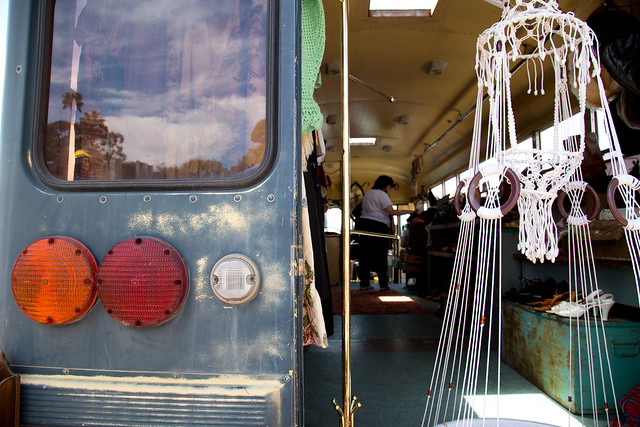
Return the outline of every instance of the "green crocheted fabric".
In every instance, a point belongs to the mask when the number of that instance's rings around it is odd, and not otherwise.
[[[322,0],[302,0],[302,32],[301,55],[301,114],[302,134],[308,133],[322,126],[323,118],[319,106],[313,98],[313,94],[324,52],[325,46],[325,19]]]

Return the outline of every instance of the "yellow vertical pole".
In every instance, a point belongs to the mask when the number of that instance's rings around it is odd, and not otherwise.
[[[356,402],[356,397],[351,397],[350,337],[350,221],[350,184],[351,180],[350,165],[349,124],[349,86],[348,49],[348,0],[340,0],[342,8],[341,38],[342,42],[341,53],[341,83],[342,105],[342,144],[343,148],[342,159],[342,252],[343,256],[342,263],[343,302],[342,325],[342,374],[343,380],[342,389],[343,395],[342,408],[337,404],[336,399],[333,400],[336,410],[341,414],[341,427],[353,427],[353,413],[362,405]]]

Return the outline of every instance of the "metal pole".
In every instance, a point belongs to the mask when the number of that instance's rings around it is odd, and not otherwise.
[[[338,405],[337,400],[332,399],[336,409],[340,414],[342,427],[353,427],[353,412],[362,405],[356,402],[356,397],[351,398],[350,336],[350,209],[350,183],[351,179],[350,168],[349,123],[349,94],[348,90],[349,82],[348,57],[348,0],[340,0],[342,7],[342,23],[341,27],[342,45],[341,52],[342,72],[341,76],[342,110],[342,144],[343,148],[342,159],[342,249],[343,258],[342,267],[343,301],[342,326],[342,361],[343,391],[342,408]]]
[[[369,90],[374,93],[378,95],[392,103],[396,102],[396,98],[393,96],[388,95],[380,91],[368,84],[356,77],[352,75],[349,75],[349,79],[361,85]]]

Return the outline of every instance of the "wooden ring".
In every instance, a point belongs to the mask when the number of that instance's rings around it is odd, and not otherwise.
[[[621,215],[618,210],[615,200],[615,192],[618,187],[622,184],[628,185],[632,184],[636,184],[639,182],[636,178],[629,175],[621,175],[620,178],[623,178],[622,183],[618,176],[613,177],[608,187],[607,192],[607,200],[611,213],[625,228],[628,224],[628,220]],[[634,186],[638,189],[638,184]]]
[[[454,206],[457,217],[458,215],[459,217],[462,213],[460,207],[460,194],[462,189],[465,185],[465,181],[461,180],[457,186],[454,198]]]
[[[593,220],[599,212],[601,205],[599,197],[595,189],[588,184],[586,184],[584,192],[591,195],[594,201],[594,205],[589,213],[586,214],[589,221]],[[558,195],[556,201],[556,205],[560,214],[566,219],[567,219],[569,215],[564,207],[564,200],[567,194],[564,190],[561,190]]]
[[[500,211],[503,216],[510,212],[515,206],[519,197],[521,189],[521,184],[517,176],[513,170],[509,168],[504,168],[503,175],[508,179],[511,184],[511,193],[505,204],[500,207]],[[480,198],[480,192],[478,187],[479,183],[483,176],[482,172],[478,172],[471,180],[467,194],[468,202],[476,214],[481,205]],[[477,191],[470,191],[471,188],[475,189]]]

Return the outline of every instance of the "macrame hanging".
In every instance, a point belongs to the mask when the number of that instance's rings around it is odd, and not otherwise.
[[[569,291],[585,298],[567,303],[577,313],[570,315],[570,334],[577,334],[578,348],[570,347],[570,360],[573,352],[578,352],[578,363],[588,363],[588,372],[600,372],[580,379],[580,390],[572,390],[564,405],[569,407],[588,398],[593,406],[605,408],[607,423],[617,412],[602,312],[596,318],[591,309],[602,304],[595,268],[588,224],[598,212],[597,194],[583,181],[580,166],[585,148],[585,123],[568,120],[573,114],[571,103],[572,92],[577,96],[580,116],[585,114],[587,84],[596,79],[604,112],[614,174],[608,195],[613,214],[624,225],[637,283],[639,270],[640,228],[635,192],[640,190],[640,182],[627,174],[613,125],[600,73],[597,40],[592,30],[571,13],[561,13],[555,0],[513,0],[505,3],[501,20],[480,35],[477,44],[476,69],[478,80],[476,111],[469,166],[473,179],[461,182],[456,193],[456,209],[461,222],[460,234],[434,370],[428,391],[422,425],[446,424],[476,425],[476,400],[500,394],[501,361],[502,275],[502,217],[517,204],[519,213],[519,250],[532,262],[555,261],[558,254],[558,232],[551,214],[554,201],[568,223]],[[518,145],[515,116],[511,98],[511,65],[520,62],[526,67],[531,96],[544,95],[545,77],[554,81],[553,138],[552,147]],[[486,130],[486,151],[481,164],[483,101],[485,90],[489,101],[488,123]],[[498,403],[497,418],[486,424],[484,419],[479,425],[535,425],[517,421],[501,422]],[[626,208],[624,217],[615,207],[616,191],[620,192]],[[594,208],[587,214],[581,209],[585,196],[594,198]],[[468,203],[461,209],[459,205],[460,194],[465,187]],[[570,211],[564,208],[565,199],[571,203]],[[597,410],[593,417],[594,425],[598,425]],[[480,198],[481,189],[487,196]]]

